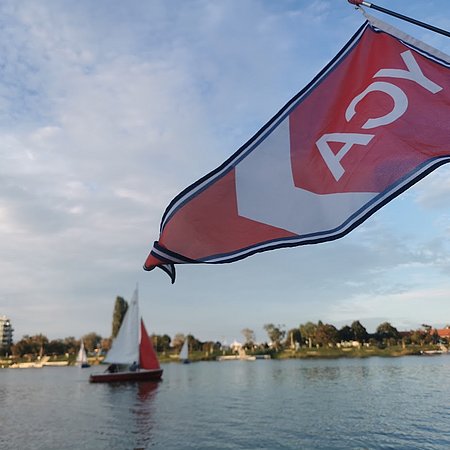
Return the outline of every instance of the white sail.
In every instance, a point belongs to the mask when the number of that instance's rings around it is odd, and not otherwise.
[[[180,360],[187,360],[188,358],[188,338],[186,338],[184,342],[180,352],[179,355]]]
[[[87,364],[87,355],[85,349],[83,340],[81,340],[81,344],[80,349],[77,356],[76,362],[81,365],[83,364]]]
[[[109,363],[122,364],[131,364],[135,362],[139,363],[139,318],[138,295],[138,289],[136,288],[125,315],[118,333],[112,344],[111,348],[108,352],[104,361]]]

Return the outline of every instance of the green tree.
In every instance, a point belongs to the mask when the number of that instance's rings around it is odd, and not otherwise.
[[[432,342],[434,344],[438,344],[440,340],[439,334],[438,333],[436,329],[435,328],[431,336]]]
[[[170,349],[171,339],[167,334],[161,335],[157,335],[153,334],[151,337],[152,341],[154,347],[157,352],[165,352],[169,350]]]
[[[349,325],[344,325],[338,332],[338,337],[340,341],[347,342],[353,340],[354,335],[352,330]]]
[[[123,297],[117,296],[115,302],[113,314],[112,329],[112,338],[116,337],[120,328],[122,321],[128,308],[128,304]]]
[[[308,341],[308,346],[311,348],[314,343],[316,333],[317,325],[310,321],[306,323],[299,326],[302,337]]]
[[[277,351],[280,347],[281,341],[282,341],[286,334],[286,330],[283,330],[284,325],[280,325],[276,326],[274,324],[270,323],[269,324],[265,324],[263,328],[267,333],[270,340],[273,344],[274,347]]]
[[[65,338],[64,339],[63,341],[66,348],[66,353],[72,354],[76,354],[78,352],[79,348],[79,341],[74,338],[76,337],[70,336]]]
[[[40,334],[32,336],[24,335],[22,339],[12,346],[12,352],[14,356],[21,356],[28,355],[31,357],[44,356],[46,349],[46,345],[48,344],[48,340],[46,336]]]
[[[13,345],[11,349],[13,355],[17,357],[21,357],[27,354],[29,354],[30,355],[34,353],[34,349],[32,345],[30,336],[28,335],[24,335],[21,340],[18,341],[14,344]]]
[[[66,345],[65,345],[63,340],[61,339],[56,339],[48,342],[47,347],[47,354],[56,355],[62,355],[66,353]]]
[[[323,346],[336,343],[338,339],[338,331],[334,325],[328,324],[324,324],[321,322],[319,322],[316,329],[315,338],[316,343]]]
[[[186,337],[183,333],[177,333],[174,337],[172,341],[172,347],[178,352],[180,351],[182,346],[185,341]]]
[[[162,349],[163,352],[169,351],[169,350],[171,346],[171,339],[169,335],[165,334],[161,336],[161,340],[160,345]]]
[[[376,332],[377,335],[379,340],[389,345],[396,342],[400,337],[399,331],[388,322],[384,322],[377,327]]]
[[[354,321],[351,325],[351,329],[353,334],[353,339],[358,342],[363,343],[367,341],[369,337],[369,335],[365,327],[357,320],[358,321]]]
[[[299,328],[294,328],[289,330],[287,334],[286,345],[292,348],[296,348],[296,346],[301,346],[302,344],[302,336],[300,331]]]
[[[205,341],[207,342],[203,342],[202,347],[202,351],[209,355],[216,351],[220,350],[220,342],[218,348],[217,346],[217,342],[209,341]]]
[[[411,343],[417,345],[423,345],[425,337],[425,333],[421,330],[413,330],[410,335]]]
[[[255,342],[255,335],[254,331],[248,328],[244,328],[241,332],[244,337],[245,341],[244,346],[249,349],[252,348]]]
[[[203,342],[200,341],[192,335],[190,334],[187,335],[189,350],[190,352],[195,351],[201,351],[203,347]]]
[[[100,344],[101,351],[105,353],[110,350],[112,342],[112,339],[110,338],[103,338]]]
[[[95,349],[100,348],[101,344],[102,338],[101,336],[94,332],[92,332],[83,336],[82,339],[84,343],[87,352],[93,352]]]

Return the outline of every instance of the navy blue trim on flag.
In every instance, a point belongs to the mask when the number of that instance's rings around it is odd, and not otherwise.
[[[150,254],[164,263],[177,263],[181,264],[190,263],[195,263],[199,260],[194,260],[186,257],[170,250],[162,246],[156,240]]]
[[[176,272],[174,264],[164,264],[157,267],[159,268],[169,275],[172,284],[175,284]]]

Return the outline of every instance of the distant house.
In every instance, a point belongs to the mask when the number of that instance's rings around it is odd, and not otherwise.
[[[445,339],[450,342],[450,326],[448,326],[442,329],[436,329],[432,330],[432,333],[436,332],[441,339]]]
[[[11,323],[7,316],[3,315],[0,315],[0,349],[4,348],[8,348],[12,345],[13,339],[12,340],[13,333],[13,329],[11,325]]]

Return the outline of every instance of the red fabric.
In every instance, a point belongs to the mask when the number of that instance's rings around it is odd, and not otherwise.
[[[143,320],[141,318],[141,331],[140,354],[140,368],[150,370],[155,369],[159,369],[160,367],[156,352],[155,351],[151,341],[147,333]]]

